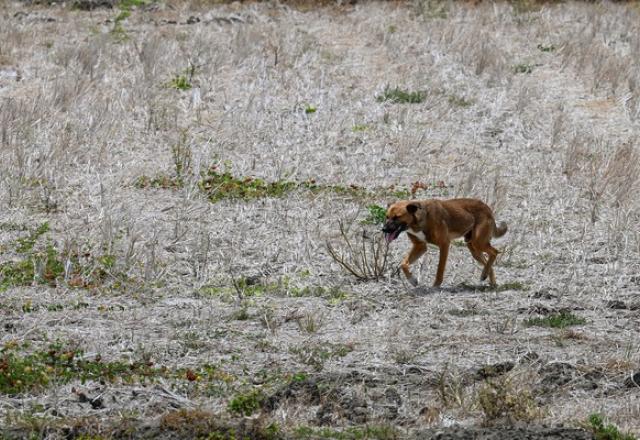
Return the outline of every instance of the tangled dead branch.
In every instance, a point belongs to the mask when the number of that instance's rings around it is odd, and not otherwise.
[[[378,280],[386,276],[390,265],[388,260],[389,248],[388,244],[384,239],[382,233],[368,231],[363,228],[361,234],[358,234],[355,242],[349,236],[349,231],[342,222],[339,222],[340,235],[343,244],[340,249],[336,249],[328,240],[326,246],[328,251],[333,260],[339,264],[344,270],[353,275],[359,280],[363,281],[372,280]]]

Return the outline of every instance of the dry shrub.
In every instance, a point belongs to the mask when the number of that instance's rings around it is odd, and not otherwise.
[[[564,174],[574,183],[584,188],[591,203],[590,218],[593,224],[598,220],[600,210],[604,203],[614,208],[628,209],[634,200],[640,185],[640,154],[634,144],[629,141],[613,147],[602,139],[586,138],[578,135],[571,140],[565,154],[563,169]]]
[[[542,417],[543,413],[542,409],[538,406],[530,389],[525,385],[517,381],[515,376],[508,375],[487,380],[479,389],[477,395],[477,403],[482,411],[485,425],[493,425],[497,423],[504,423],[513,424],[517,422],[529,422]]]
[[[449,365],[445,365],[444,369],[438,373],[436,388],[440,402],[444,408],[459,408],[464,411],[468,411],[472,408],[474,398],[473,391],[468,389],[468,379],[462,371],[455,369],[450,369]]]
[[[237,438],[266,439],[274,440],[281,437],[277,425],[268,423],[264,418],[245,419],[231,420],[220,415],[207,411],[196,409],[181,409],[166,413],[161,417],[158,435],[172,433],[182,438],[193,438],[200,437],[218,439],[232,439]]]
[[[379,280],[386,276],[390,266],[388,258],[389,250],[388,242],[386,243],[382,234],[378,232],[372,234],[364,229],[355,239],[350,237],[351,234],[341,221],[339,226],[342,245],[340,249],[336,249],[331,243],[327,241],[326,246],[331,257],[345,270],[356,277],[359,281],[375,280]]]

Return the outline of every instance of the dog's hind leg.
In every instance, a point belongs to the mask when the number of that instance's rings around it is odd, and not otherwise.
[[[483,249],[489,256],[487,263],[482,273],[481,279],[484,281],[489,275],[490,284],[495,287],[496,283],[496,280],[494,271],[492,267],[496,259],[499,252],[489,244]]]
[[[470,252],[473,257],[483,268],[485,267],[487,262],[485,256],[480,251],[476,250],[472,243],[468,242],[467,241],[467,246]]]
[[[481,253],[483,252],[488,254],[488,258],[484,263],[484,268],[481,277],[482,282],[489,277],[491,286],[496,284],[495,274],[492,267],[499,252],[491,246],[490,242],[493,232],[493,225],[485,222],[474,229],[472,239],[468,244],[481,256],[484,261],[484,257]],[[477,259],[476,255],[473,256]]]

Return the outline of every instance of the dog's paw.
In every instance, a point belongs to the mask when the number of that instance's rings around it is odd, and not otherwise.
[[[417,287],[419,283],[418,282],[417,278],[414,276],[412,275],[408,277],[407,278],[408,281],[412,286]]]

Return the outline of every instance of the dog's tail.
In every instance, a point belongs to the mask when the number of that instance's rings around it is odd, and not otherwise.
[[[499,226],[494,223],[493,237],[496,238],[501,237],[507,232],[508,228],[507,224],[505,222],[501,222]]]

